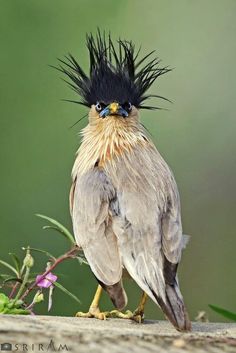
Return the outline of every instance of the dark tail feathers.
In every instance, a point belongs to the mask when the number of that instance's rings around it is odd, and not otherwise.
[[[174,326],[177,330],[182,331],[190,331],[191,329],[191,322],[184,304],[183,299],[181,294],[177,283],[173,285],[166,284],[166,303],[164,302],[162,298],[155,296],[157,301],[164,313],[167,318]]]

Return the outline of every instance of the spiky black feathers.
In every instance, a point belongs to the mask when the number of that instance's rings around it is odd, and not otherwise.
[[[66,82],[83,98],[81,102],[75,102],[89,107],[98,102],[102,102],[108,104],[114,101],[118,102],[122,104],[129,102],[136,107],[140,109],[158,109],[158,107],[143,105],[143,102],[152,97],[167,99],[163,97],[146,93],[155,80],[160,76],[171,70],[167,67],[159,67],[160,60],[156,57],[148,61],[154,52],[149,53],[144,57],[139,59],[140,48],[136,53],[133,42],[118,40],[116,49],[110,36],[102,35],[99,30],[95,37],[91,34],[86,36],[90,60],[90,72],[87,76],[74,57],[70,53],[65,60],[59,60],[61,64],[58,69],[69,77],[70,82]]]

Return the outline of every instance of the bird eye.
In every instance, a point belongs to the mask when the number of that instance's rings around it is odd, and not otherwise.
[[[127,112],[131,112],[132,108],[132,104],[129,102],[127,102],[122,105],[122,106]]]
[[[102,109],[102,107],[100,103],[98,101],[97,104],[95,106],[97,112],[100,112]]]

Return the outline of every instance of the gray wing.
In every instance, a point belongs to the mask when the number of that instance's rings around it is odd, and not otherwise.
[[[187,237],[183,235],[182,225],[181,218],[181,212],[179,195],[177,186],[171,171],[169,172],[168,189],[166,206],[161,219],[162,235],[162,249],[165,256],[169,262],[176,264],[180,263],[181,255],[182,251],[187,241]]]
[[[149,208],[149,200],[145,197],[124,189],[122,193],[118,193],[118,197],[120,209],[120,215],[113,218],[113,228],[115,233],[118,237],[118,241],[124,267],[126,268],[130,275],[143,290],[156,302],[156,296],[165,298],[165,281],[163,271],[162,237],[161,224],[161,215]]]
[[[93,272],[99,281],[107,285],[112,285],[120,281],[122,270],[120,257],[117,244],[117,239],[111,227],[111,218],[109,214],[109,206],[110,202],[115,196],[115,191],[110,181],[104,173],[96,168],[83,175],[76,178],[72,186],[70,195],[71,213],[73,224],[74,233],[78,244],[82,247],[86,258]]]
[[[163,272],[164,262],[164,255],[172,264],[177,264],[180,260],[183,244],[182,226],[181,224],[179,196],[176,184],[170,169],[153,145],[147,145],[145,149],[144,146],[138,147],[132,151],[132,156],[125,157],[116,161],[116,169],[114,173],[111,167],[109,174],[116,189],[120,212],[119,216],[113,218],[114,226],[114,230],[119,240],[119,245],[122,255],[122,259],[127,269],[139,284],[142,282],[145,289],[153,299],[152,290],[164,297],[165,285],[165,281]],[[155,288],[147,289],[147,283],[152,283]]]
[[[177,263],[179,262],[183,246],[183,241],[178,191],[174,180],[171,171],[156,150],[152,148],[132,151],[132,174],[123,166],[130,163],[123,158],[122,164],[116,168],[116,177],[112,176],[117,182],[117,196],[119,204],[120,215],[113,217],[114,231],[118,237],[118,241],[123,263],[129,273],[137,283],[156,303],[160,305],[166,315],[174,325],[180,329],[186,329],[189,324],[176,277]]]
[[[132,158],[129,156],[116,160],[116,169],[114,174],[112,168],[109,172],[114,185],[117,191],[117,197],[119,205],[119,215],[113,218],[113,229],[118,238],[119,247],[122,255],[122,261],[125,267],[140,287],[156,302],[155,296],[158,292],[159,297],[165,297],[165,281],[163,273],[162,228],[162,218],[166,203],[166,187],[165,183],[166,177],[166,172],[163,168],[162,163],[162,159],[158,159],[156,153],[151,149],[142,147],[132,150]]]

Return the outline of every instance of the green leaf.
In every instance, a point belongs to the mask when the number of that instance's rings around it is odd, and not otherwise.
[[[17,277],[19,277],[19,275],[17,271],[13,266],[2,260],[0,260],[0,264],[1,264],[9,269],[15,274],[16,274]]]
[[[22,283],[22,279],[21,279],[17,277],[18,278],[14,277],[10,277],[8,278],[3,281],[3,285],[8,282],[17,282]]]
[[[76,256],[75,258],[79,261],[80,265],[84,264],[88,265],[88,263],[85,257],[81,256]]]
[[[63,235],[66,239],[70,241],[70,244],[71,242],[73,246],[75,243],[75,241],[71,233],[65,228],[66,232],[60,228],[56,226],[52,226],[48,225],[50,226],[43,226],[43,230],[49,230],[51,229],[56,231]]]
[[[36,214],[36,216],[46,220],[52,224],[54,226],[44,226],[43,229],[52,229],[56,230],[62,234],[62,235],[66,237],[66,239],[70,241],[71,244],[75,245],[75,240],[73,236],[69,231],[69,230],[62,225],[62,224],[55,220],[47,216],[40,214]]]
[[[81,302],[78,298],[77,296],[72,293],[59,283],[58,282],[54,282],[53,285],[54,285],[66,294],[72,298],[77,302],[80,304],[81,304]]]
[[[4,287],[6,282],[8,282],[12,277],[13,279],[12,275],[8,274],[1,274],[0,277],[1,282],[0,287],[1,288],[3,288]],[[20,280],[18,277],[17,280]]]
[[[6,308],[1,312],[0,313],[1,314],[16,315],[29,315],[31,313],[30,310],[25,309],[11,308],[13,309]]]
[[[5,309],[5,308],[9,302],[9,298],[3,293],[0,293],[0,313],[2,313]]]
[[[56,260],[56,259],[52,254],[47,251],[41,249],[29,247],[29,250],[36,251],[34,252],[39,252],[44,254],[48,257],[54,259],[52,260]],[[21,248],[24,250],[25,250],[25,248]]]
[[[20,270],[21,266],[20,264],[20,260],[16,254],[14,253],[9,253],[9,254],[11,257],[15,266],[16,271],[17,269],[18,275],[19,276],[20,274]]]
[[[0,303],[4,304],[4,305],[8,303],[9,303],[9,299],[4,293],[0,293]]]
[[[0,274],[0,279],[5,280],[6,278],[10,278],[12,276],[8,274]]]
[[[23,303],[23,301],[19,300],[15,302],[14,299],[12,299],[10,300],[4,293],[0,293],[0,314],[23,314],[25,315],[30,314],[30,311],[22,307]]]
[[[11,299],[8,305],[6,306],[9,308],[22,308],[22,307],[24,303],[22,300],[17,300],[15,303],[14,299]]]
[[[236,322],[236,313],[231,312],[225,309],[218,307],[214,305],[209,305],[210,308],[219,314],[226,318]]]

